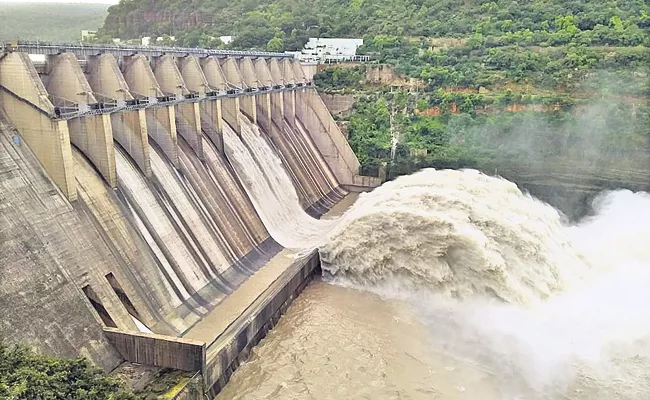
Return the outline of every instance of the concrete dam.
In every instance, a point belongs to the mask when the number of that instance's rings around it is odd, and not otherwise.
[[[359,162],[298,61],[282,54],[233,52],[187,49],[61,46],[12,42],[0,54],[0,337],[11,342],[25,343],[45,353],[66,357],[85,356],[109,372],[125,362],[196,372],[202,391],[212,397],[221,390],[238,364],[275,323],[291,301],[319,268],[318,254],[294,256],[290,248],[305,247],[304,239],[319,234],[303,227],[301,216],[283,211],[276,205],[294,201],[314,219],[326,214],[350,192],[367,190],[379,185],[379,179],[359,175]],[[38,63],[30,54],[44,55]]]

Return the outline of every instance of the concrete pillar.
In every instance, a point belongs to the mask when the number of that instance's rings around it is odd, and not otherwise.
[[[180,97],[190,93],[176,64],[175,58],[169,55],[164,55],[157,57],[152,57],[151,62],[151,67],[160,87],[164,94],[169,95],[174,95]]]
[[[113,140],[111,116],[107,114],[101,114],[72,119],[68,121],[71,142],[89,159],[112,189],[117,187],[117,178]]]
[[[85,77],[76,57],[73,53],[64,53],[57,55],[51,55],[47,56],[46,71],[42,78],[48,93],[72,103],[78,104],[84,106],[97,103],[90,86]]]
[[[111,120],[113,128],[114,138],[125,150],[133,159],[145,176],[151,177],[151,167],[149,151],[150,151],[148,134],[147,119],[147,112],[143,109],[132,111],[124,111],[111,114]]]
[[[100,114],[71,119],[68,126],[71,141],[94,165],[109,185],[113,188],[117,186],[117,180],[111,119],[108,114]],[[89,105],[98,103],[75,55],[71,53],[64,53],[48,56],[47,61],[46,76],[43,77],[47,91],[52,95],[78,105],[80,110],[87,109]]]
[[[313,80],[314,75],[318,72],[318,64],[314,63],[309,63],[311,64],[301,64],[307,82],[312,82]]]
[[[129,87],[120,70],[115,57],[109,54],[105,54],[94,56],[88,56],[86,63],[86,78],[93,92],[114,100],[123,101],[133,100],[133,97],[129,91]]]
[[[186,87],[189,92],[204,95],[208,92],[212,91],[198,59],[194,55],[189,55],[185,57],[181,57],[176,60],[178,69]]]
[[[0,89],[0,106],[10,122],[19,132],[22,139],[29,147],[41,164],[48,175],[69,201],[77,200],[76,185],[73,169],[73,162],[67,121],[58,121],[51,119],[55,112],[54,107],[48,99],[48,94],[27,54],[23,53],[9,53],[0,58],[0,85],[7,90]]]
[[[201,113],[206,119],[212,123],[212,127],[204,128],[204,131],[210,138],[220,151],[224,151],[223,144],[223,121],[222,100],[205,101],[201,103]],[[210,88],[222,92],[228,90],[227,80],[218,60],[215,56],[209,56],[200,60],[200,64],[202,68],[205,78]],[[237,127],[236,131],[239,132]]]
[[[245,84],[247,88],[253,89],[257,89],[261,86],[259,82],[255,72],[255,68],[252,61],[250,57],[243,57],[238,60],[238,65]]]
[[[201,134],[202,130],[201,115],[201,108],[199,102],[194,102],[192,103],[180,104],[176,106],[176,119],[177,131],[189,144],[194,150],[199,158],[203,160],[203,143]]]
[[[296,112],[296,93],[293,89],[282,93],[284,106],[283,118],[287,120],[291,124],[295,124]]]
[[[250,88],[257,88],[256,78],[254,74],[254,68],[250,62],[250,58],[242,58],[238,63],[234,57],[229,57],[219,60],[228,83],[233,86],[244,90]],[[236,114],[240,111],[250,118],[253,123],[256,123],[256,105],[254,96],[243,96],[237,100],[239,107]],[[226,116],[226,120],[237,133],[240,133],[239,120],[235,121],[233,117],[229,115],[230,111],[225,109],[226,105],[226,101],[222,104],[223,110],[223,115]],[[244,74],[238,65],[242,65],[246,71]],[[236,123],[236,127],[231,124]]]
[[[304,84],[308,83],[306,77],[299,60],[297,59],[292,59],[292,64],[294,75],[296,79],[296,83]]]
[[[145,109],[133,111],[121,111],[110,115],[113,132],[113,137],[127,152],[147,177],[151,175],[148,136]],[[119,103],[123,103],[134,100],[134,98],[114,56],[107,54],[96,56],[89,56],[87,60],[86,73],[87,79],[94,93],[115,100]]]
[[[293,64],[291,60],[287,58],[281,60],[281,70],[285,85],[295,85],[297,82],[294,71]]]
[[[281,86],[285,85],[285,81],[280,64],[277,58],[271,58],[267,61],[272,78],[276,85],[281,85]]]
[[[257,118],[257,122],[264,132],[270,133],[271,127],[271,121],[272,123],[271,115],[272,111],[271,104],[271,97],[270,93],[258,93],[256,96]],[[271,88],[277,85],[274,81],[270,70],[266,60],[263,58],[258,58],[254,63],[255,73],[261,86]]]
[[[239,119],[240,105],[239,97],[229,97],[223,99],[221,107],[222,109],[222,117],[225,122],[239,135],[241,134],[241,123]]]
[[[218,60],[215,56],[209,56],[199,60],[205,77],[210,87],[217,90],[221,91],[225,91],[228,89],[227,80],[222,69],[220,64]]]
[[[255,73],[259,82],[261,86],[271,88],[279,84],[275,82],[272,75],[266,60],[262,58],[258,58],[254,63]]]
[[[177,63],[183,79],[189,91],[204,96],[207,92],[220,91],[225,91],[225,83],[218,62],[211,56],[212,60],[206,61],[206,65],[210,70],[210,78],[216,80],[217,87],[212,87],[198,59],[192,55],[178,59]],[[203,100],[198,104],[202,131],[208,136],[219,150],[223,151],[221,104],[221,100]]]
[[[148,134],[162,150],[175,167],[180,167],[180,163],[178,155],[178,149],[176,119],[176,112],[174,106],[167,106],[163,107],[153,107],[145,110],[145,116]]]
[[[272,121],[271,93],[261,92],[255,95],[256,109],[257,110],[256,117],[257,123],[264,132],[270,133],[271,129]]]
[[[251,93],[250,94],[243,96],[239,98],[240,104],[240,111],[248,117],[254,124],[257,123],[257,115],[256,96]]]
[[[284,92],[274,92],[270,94],[271,121],[281,128],[284,123],[284,114],[285,116],[284,107]]]
[[[163,95],[161,88],[152,70],[146,57],[141,54],[137,54],[130,56],[126,56],[122,58],[121,70],[132,95],[137,98],[155,98]]]
[[[175,111],[173,106],[161,106],[146,109],[145,116],[147,133],[160,147],[173,165],[179,167],[177,140],[177,133],[175,119]],[[152,103],[158,102],[157,98],[164,95],[146,57],[140,54],[135,55],[123,57],[121,70],[132,95],[137,98],[146,98]]]
[[[222,100],[219,99],[215,100],[201,101],[200,106],[201,118],[203,131],[212,141],[217,148],[221,151],[224,152],[223,143],[223,125],[222,104]]]
[[[242,90],[247,88],[243,77],[236,63],[235,58],[231,57],[224,58],[220,59],[219,58],[219,62],[227,83],[231,86]]]
[[[159,57],[154,57],[151,62],[153,71],[162,91],[167,95],[174,95],[178,100],[191,93],[186,84],[181,73],[178,69],[175,58],[167,54]],[[200,108],[198,102],[194,103],[186,103],[176,105],[176,129],[195,151],[199,158],[203,158],[203,152],[201,134],[201,127]],[[200,80],[201,76],[195,76],[195,80]],[[205,86],[201,89],[205,94]]]

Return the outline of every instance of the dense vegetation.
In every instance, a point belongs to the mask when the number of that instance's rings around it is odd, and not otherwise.
[[[102,371],[90,366],[86,359],[80,358],[70,360],[53,358],[36,354],[24,347],[11,347],[4,345],[0,341],[0,399],[27,400],[45,399],[50,400],[67,400],[71,399],[84,400],[137,400],[136,396],[122,390],[118,382],[105,376]]]
[[[81,30],[95,30],[101,27],[107,14],[108,4],[58,3],[6,3],[0,1],[0,40],[12,40],[19,39],[26,40],[59,41],[67,42],[80,40]]]
[[[179,38],[180,44],[195,45],[205,36],[233,35],[237,38],[232,45],[239,48],[264,48],[272,44],[274,49],[296,50],[301,48],[310,36],[333,37],[361,37],[376,38],[373,42],[376,46],[391,46],[405,38],[449,37],[468,38],[485,43],[489,46],[518,43],[560,45],[570,43],[618,46],[632,46],[647,43],[648,38],[643,29],[650,26],[650,5],[642,0],[526,0],[522,1],[502,0],[491,1],[481,0],[458,1],[454,0],[401,0],[381,1],[359,0],[244,0],[235,2],[224,0],[121,0],[119,5],[111,6],[104,30],[105,35],[126,39],[148,35],[172,34]]]
[[[426,46],[422,49],[403,39],[388,45],[378,45],[366,40],[366,49],[375,52],[380,61],[394,65],[396,70],[418,81],[417,91],[413,86],[380,90],[365,83],[365,70],[373,65],[350,68],[333,67],[316,75],[315,82],[322,91],[353,93],[361,95],[347,123],[350,143],[359,157],[365,174],[377,175],[380,169],[387,169],[388,178],[426,166],[443,167],[474,167],[486,170],[506,165],[549,162],[552,157],[602,163],[624,157],[629,160],[647,159],[650,122],[647,97],[650,92],[650,53],[645,46],[607,47],[572,44],[561,46],[529,46],[525,43],[494,47],[468,40],[447,48]],[[391,146],[393,134],[398,136],[400,144],[392,157]]]
[[[469,94],[456,94],[449,97],[462,104],[474,103],[465,109],[460,108],[453,114],[448,107],[442,106],[438,115],[418,115],[414,109],[419,101],[412,95],[402,91],[364,96],[357,103],[348,124],[351,145],[359,157],[365,173],[376,175],[381,167],[388,168],[389,176],[394,176],[427,166],[442,168],[474,167],[485,169],[544,162],[553,159],[578,159],[593,165],[636,163],[641,158],[647,158],[650,115],[647,105],[634,107],[607,97],[582,102],[577,106],[557,106],[563,97],[550,95],[534,98],[517,112],[508,111],[508,95],[501,95],[496,98]],[[391,112],[393,113],[392,129],[400,134],[400,141],[391,165]],[[490,106],[489,112],[475,105],[488,102]],[[581,108],[577,113],[575,107]]]
[[[176,35],[179,44],[223,46],[211,37],[232,34],[236,39],[228,46],[241,49],[298,50],[311,37],[364,37],[361,53],[372,55],[373,63],[392,66],[404,79],[399,82],[378,81],[365,72],[374,65],[332,67],[316,75],[315,82],[321,91],[353,94],[359,99],[349,115],[341,117],[364,173],[375,175],[385,173],[390,178],[423,167],[475,167],[487,172],[497,170],[516,181],[572,187],[578,190],[597,190],[608,185],[647,188],[648,178],[641,171],[650,170],[650,122],[648,100],[650,93],[650,3],[642,0],[388,0],[246,0],[232,3],[224,0],[186,1],[125,0],[110,9],[104,29],[105,37],[118,36],[125,38],[167,33]],[[400,144],[392,148],[394,136]]]

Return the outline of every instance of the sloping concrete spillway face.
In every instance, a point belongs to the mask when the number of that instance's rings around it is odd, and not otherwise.
[[[71,201],[76,200],[76,193],[71,154],[69,133],[67,121],[59,121],[51,119],[55,113],[53,104],[49,101],[47,92],[27,54],[18,52],[4,54],[0,59],[0,84],[7,90],[0,90],[0,107],[13,126],[18,129],[20,136],[30,147],[34,154],[49,176],[63,193],[65,197]]]
[[[104,369],[111,369],[121,362],[121,358],[103,337],[102,325],[82,290],[88,283],[76,280],[78,275],[73,273],[82,269],[92,270],[100,265],[104,255],[95,250],[92,241],[95,234],[80,221],[76,212],[48,179],[31,151],[24,145],[15,145],[12,140],[13,133],[4,123],[0,122],[0,174],[4,177],[0,181],[0,231],[2,235],[0,242],[0,315],[0,337],[9,342],[19,341],[34,347],[43,352],[68,357],[87,356]],[[110,315],[116,320],[120,315]]]
[[[127,151],[146,176],[151,176],[148,135],[145,109],[117,112],[110,115],[113,132],[113,138]],[[105,98],[120,102],[134,101],[134,96],[130,93],[130,89],[120,70],[116,58],[109,54],[95,56],[88,56],[86,67],[86,77],[93,91]]]
[[[176,113],[173,106],[165,106],[163,107],[153,107],[147,108],[145,112],[146,120],[147,133],[154,143],[158,145],[173,165],[178,166],[176,118]],[[140,54],[130,56],[122,57],[121,70],[123,75],[132,95],[137,98],[145,99],[150,103],[154,103],[158,102],[158,98],[163,96],[163,92],[152,70],[146,57]]]
[[[212,159],[215,153],[211,148],[209,162],[201,162],[186,142],[181,141],[179,150],[182,174],[178,173],[158,148],[150,148],[152,176],[148,179],[120,146],[115,149],[118,178],[118,197],[109,193],[86,159],[77,152],[75,157],[81,199],[94,219],[88,224],[98,226],[121,267],[110,270],[120,282],[121,291],[125,292],[139,312],[134,316],[156,333],[177,334],[182,333],[202,317],[229,293],[269,255],[278,250],[267,240],[268,236],[246,198],[241,199],[241,190],[232,179],[227,167]]]
[[[212,236],[219,243],[219,247],[229,265],[238,265],[243,262],[249,266],[256,263],[249,259],[259,252],[258,248],[268,237],[241,188],[232,181],[230,171],[224,170],[223,157],[219,155],[219,149],[214,147],[206,133],[202,129],[198,131],[192,130],[191,134],[196,136],[201,145],[201,161],[197,159],[197,150],[183,133],[179,139],[179,167],[184,173],[183,178],[192,190],[194,201],[200,201],[204,220],[213,230]],[[171,59],[161,59],[157,61],[156,71],[160,83],[164,81],[163,90],[171,90],[175,87],[181,87],[183,91],[189,90],[180,72],[175,65],[170,63]],[[184,71],[194,86],[207,86],[207,80],[197,63],[186,60]],[[227,282],[236,286],[238,282]],[[240,276],[235,280],[241,280]]]
[[[174,252],[168,251],[164,244],[157,245],[161,234],[153,229],[163,223],[154,224],[146,220],[147,213],[138,213],[125,194],[131,193],[119,183],[117,197],[104,184],[90,163],[80,153],[75,151],[74,155],[76,175],[79,189],[79,200],[88,210],[88,224],[96,226],[117,261],[116,265],[109,271],[105,271],[101,278],[114,280],[119,283],[108,282],[112,289],[131,304],[127,310],[132,317],[137,319],[154,332],[165,334],[176,334],[185,330],[199,319],[202,307],[191,300],[191,295],[183,284],[186,280],[180,268],[174,269]],[[120,162],[118,169],[118,176],[128,175]],[[115,151],[121,161],[125,158],[120,148]],[[138,174],[143,174],[134,166]],[[118,328],[126,328],[118,324]]]
[[[359,176],[359,163],[357,158],[315,89],[306,86],[283,96],[283,113],[287,122],[297,130],[309,142],[317,149],[320,159],[325,161],[332,175],[327,177],[330,185],[367,186],[378,186],[381,181],[377,178]],[[285,58],[277,66],[272,61],[269,65],[273,75],[281,74],[286,85],[294,85],[298,83],[305,83],[307,79],[299,63]],[[276,104],[275,109],[280,107]]]
[[[116,187],[115,160],[113,148],[113,132],[110,115],[105,114],[98,114],[74,118],[69,121],[70,142],[83,152],[93,163],[111,187]],[[83,72],[75,55],[71,53],[64,53],[60,54],[47,56],[46,72],[42,77],[48,92],[57,99],[77,105],[80,110],[89,110],[89,106],[99,103],[98,102]]]
[[[317,92],[311,87],[296,93],[296,127],[307,134],[331,169],[337,181],[343,185],[355,186],[359,181],[359,171],[360,165],[356,156]]]
[[[267,234],[246,198],[241,198],[242,190],[231,177],[227,167],[210,147],[208,162],[201,162],[187,143],[181,140],[179,152],[182,174],[178,174],[159,148],[150,148],[152,176],[148,179],[120,146],[115,149],[118,178],[118,197],[108,192],[85,158],[75,152],[75,158],[81,199],[94,219],[90,224],[98,226],[122,269],[112,269],[139,312],[134,316],[156,333],[177,334],[182,333],[205,314],[254,270],[257,262],[263,262],[265,250],[274,251]]]

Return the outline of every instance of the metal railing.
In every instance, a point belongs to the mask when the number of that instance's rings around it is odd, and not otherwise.
[[[194,55],[203,57],[207,56],[228,57],[279,58],[294,58],[293,54],[278,53],[257,51],[242,51],[211,49],[192,48],[180,47],[158,47],[133,45],[70,43],[56,43],[32,41],[14,41],[12,42],[4,42],[3,46],[5,52],[14,51],[26,52],[30,54],[44,54],[49,55],[69,52],[85,56],[103,54],[111,54],[121,56],[126,56],[136,54],[143,54],[149,56],[155,56],[168,55],[179,56]]]
[[[234,89],[208,92],[204,95],[196,93],[185,95],[166,95],[154,97],[149,97],[132,92],[135,98],[131,100],[117,100],[93,92],[98,103],[90,104],[80,104],[52,95],[47,96],[54,107],[54,115],[49,115],[51,119],[62,120],[69,120],[91,115],[108,114],[123,111],[133,111],[142,109],[173,106],[179,104],[194,103],[206,100],[213,100],[251,95],[258,93],[272,93],[296,90],[300,86],[262,87],[254,91],[249,91]],[[0,85],[1,90],[45,114],[46,112],[28,100],[21,97],[12,91]],[[310,82],[305,86],[311,86]]]

